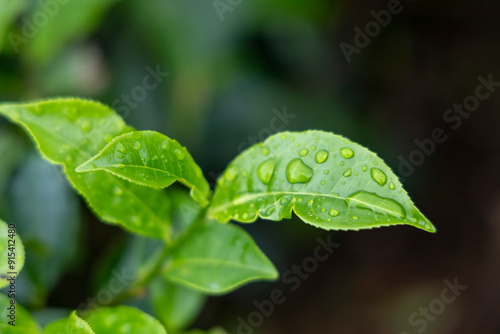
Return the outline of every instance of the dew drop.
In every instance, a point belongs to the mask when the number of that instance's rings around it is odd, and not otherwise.
[[[269,149],[267,147],[263,147],[261,150],[261,154],[265,156],[267,156],[269,153]]]
[[[284,205],[288,204],[289,200],[286,198],[281,198],[280,201],[281,204]]]
[[[161,147],[162,149],[166,149],[168,145],[168,140],[166,140],[162,142]]]
[[[312,199],[308,201],[307,204],[308,207],[312,207],[314,203],[314,200]]]
[[[349,159],[353,157],[354,155],[354,151],[349,148],[342,148],[340,151],[341,156],[347,159]]]
[[[276,209],[276,207],[272,206],[268,208],[265,213],[266,215],[270,215],[274,213]]]
[[[308,154],[308,150],[307,149],[304,149],[300,150],[299,154],[300,156],[304,156]]]
[[[326,161],[328,157],[329,153],[327,151],[323,150],[320,151],[316,153],[315,159],[318,164],[320,164]]]
[[[282,139],[286,139],[288,137],[286,135],[282,135],[281,137]]]
[[[236,177],[238,173],[237,169],[234,167],[232,166],[228,168],[225,173],[225,178],[229,181],[233,181]]]
[[[362,170],[365,171],[367,170],[367,166],[362,166]]]
[[[359,191],[350,195],[346,198],[346,202],[349,208],[353,207],[356,208],[369,210],[376,213],[401,219],[406,217],[406,212],[400,203],[388,198],[381,197],[373,193],[363,191]]]
[[[259,178],[263,183],[267,185],[270,181],[274,171],[276,161],[274,160],[276,159],[269,159],[260,164],[258,168],[257,173]]]
[[[293,159],[288,165],[286,171],[287,178],[290,183],[308,183],[311,178],[313,174],[313,169],[308,166],[300,159]]]
[[[127,151],[127,149],[125,145],[124,145],[120,142],[118,142],[116,147],[118,152],[118,153],[125,154]]]
[[[325,170],[324,173],[325,174],[329,174],[329,170]]]
[[[337,217],[339,215],[339,211],[335,209],[331,209],[329,212],[329,215],[333,217]]]
[[[91,130],[92,124],[89,120],[85,120],[83,121],[82,122],[81,127],[82,131],[87,132],[89,132]]]
[[[372,179],[381,186],[383,186],[385,185],[387,181],[387,177],[385,173],[379,169],[377,168],[371,168],[370,172],[371,174]]]
[[[357,216],[352,216],[351,219],[355,221],[356,221],[360,218]]]
[[[342,160],[340,163],[341,166],[344,166],[344,162]]]
[[[389,184],[389,188],[392,190],[396,189],[395,188],[395,186],[393,182],[390,182]]]
[[[346,170],[343,174],[344,177],[350,177],[352,174],[352,169],[350,168]]]
[[[303,202],[303,198],[299,197],[298,199],[297,197],[297,201],[298,203]]]
[[[31,110],[33,113],[39,116],[43,114],[44,112],[44,111],[41,107],[37,105],[38,106],[34,106]]]
[[[248,213],[244,213],[242,216],[242,218],[246,220],[247,218],[248,220],[248,215],[249,217]]]
[[[176,155],[178,160],[183,160],[185,156],[184,152],[181,149],[177,148],[179,149],[175,149],[175,151],[174,151]]]
[[[78,116],[77,111],[76,113],[76,108],[72,107],[67,107],[69,108],[65,108],[65,114],[67,118],[70,122],[75,122]]]
[[[123,194],[123,189],[118,186],[117,185],[114,189],[114,194],[118,196]]]
[[[327,209],[323,208],[322,207],[321,212],[326,212],[326,210]]]
[[[316,150],[316,146],[312,146],[311,148],[313,151]]]
[[[136,150],[140,150],[142,148],[142,144],[138,141],[135,141],[133,145],[133,148]]]

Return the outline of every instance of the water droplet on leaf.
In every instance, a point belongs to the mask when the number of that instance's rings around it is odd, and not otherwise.
[[[349,159],[353,157],[354,155],[354,151],[349,148],[342,148],[340,151],[340,153],[344,158]]]
[[[327,151],[323,150],[317,152],[315,159],[318,164],[320,164],[326,161],[328,157],[329,153]]]
[[[313,169],[308,166],[300,159],[293,159],[288,165],[286,171],[287,178],[290,183],[308,183],[311,178],[313,174]]]
[[[275,165],[275,159],[269,159],[260,164],[258,168],[257,173],[259,178],[263,183],[267,185],[270,181],[274,171]]]
[[[385,173],[379,169],[377,168],[371,168],[370,172],[371,174],[372,179],[381,186],[385,185],[387,181],[387,177]]]

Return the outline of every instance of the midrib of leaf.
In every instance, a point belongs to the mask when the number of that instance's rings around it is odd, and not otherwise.
[[[225,203],[221,205],[210,208],[208,212],[210,216],[217,213],[234,206],[245,204],[255,201],[258,197],[262,197],[284,195],[296,195],[318,197],[325,197],[346,200],[346,197],[336,196],[329,194],[315,193],[295,192],[281,191],[279,192],[257,193],[247,194],[232,201]],[[364,202],[357,199],[352,199],[360,203],[366,204],[372,207],[379,208],[381,211],[390,213],[399,214],[399,213],[374,205],[370,203]],[[260,210],[256,212],[259,214]]]
[[[37,123],[32,123],[46,133],[51,137],[61,139],[74,149],[76,153],[84,156],[86,160],[92,158],[92,153],[82,150],[79,146],[75,146],[72,141],[63,136],[58,134],[57,132],[51,131],[45,127],[41,124]],[[68,168],[67,164],[49,158],[40,148],[40,144],[33,133],[25,122],[14,119],[12,120],[17,123],[22,125],[30,135],[36,143],[39,150],[45,158],[52,163],[57,164],[64,166],[65,173],[69,176],[66,172]],[[125,187],[124,187],[126,192],[138,201],[147,211],[151,213],[155,220],[163,226],[163,222],[159,216],[140,198],[132,191]],[[106,175],[109,180],[112,180],[112,184],[117,185],[121,185],[116,178]],[[68,177],[69,180],[74,187],[82,196],[86,197],[77,187],[70,177]],[[117,221],[108,217],[106,218],[115,223],[120,223]],[[127,129],[126,125],[124,129]],[[120,135],[125,133],[121,133]]]

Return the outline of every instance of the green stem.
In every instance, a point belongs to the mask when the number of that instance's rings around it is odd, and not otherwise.
[[[142,295],[144,292],[145,287],[149,282],[163,271],[166,260],[178,247],[182,242],[185,239],[191,235],[193,230],[205,221],[205,215],[208,208],[201,208],[195,219],[182,235],[181,235],[170,244],[166,244],[156,257],[156,259],[149,269],[134,282],[124,291],[113,298],[107,305],[115,305],[132,298]]]

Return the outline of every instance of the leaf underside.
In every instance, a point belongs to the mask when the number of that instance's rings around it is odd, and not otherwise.
[[[437,231],[428,219],[416,208],[394,173],[376,154],[344,137],[320,131],[278,133],[245,151],[232,161],[219,180],[208,213],[209,217],[215,218],[221,222],[232,220],[248,223],[260,218],[277,221],[291,216],[293,211],[305,222],[314,226],[328,230],[356,230],[403,224],[410,225],[431,232]]]

